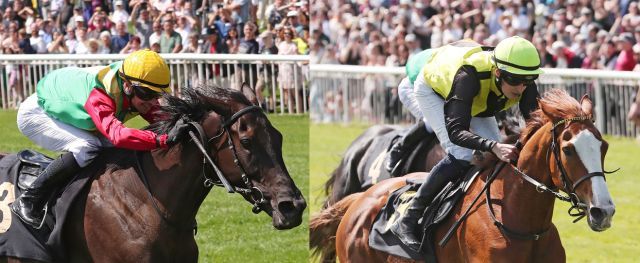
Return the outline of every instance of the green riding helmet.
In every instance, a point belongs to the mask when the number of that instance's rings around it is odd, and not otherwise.
[[[544,73],[540,68],[541,63],[538,51],[531,42],[518,36],[514,36],[502,40],[495,48],[493,52],[493,59],[496,66],[499,69],[515,75],[525,76],[538,75]]]

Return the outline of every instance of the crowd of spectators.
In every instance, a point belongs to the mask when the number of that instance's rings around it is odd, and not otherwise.
[[[309,25],[308,3],[304,0],[273,0],[269,1],[249,0],[116,0],[112,1],[92,0],[0,0],[0,34],[1,54],[50,54],[54,53],[73,54],[110,54],[117,53],[126,54],[141,49],[147,48],[162,53],[181,53],[278,54],[281,46],[287,54],[307,54]],[[290,31],[294,33],[289,42],[285,33]],[[297,47],[292,50],[290,41]]]
[[[474,0],[470,1],[432,0],[388,0],[384,1],[374,0],[353,1],[337,0],[318,0],[311,3],[311,45],[312,63],[335,63],[355,65],[403,66],[411,55],[425,49],[438,47],[467,37],[484,45],[493,46],[509,36],[519,35],[532,41],[540,52],[543,67],[601,69],[628,71],[639,70],[640,52],[640,5],[635,0]]]
[[[0,54],[126,54],[145,48],[161,53],[255,54],[278,54],[287,55],[308,54],[309,24],[309,3],[304,0],[89,0],[0,0]],[[295,81],[301,82],[303,78],[299,69],[294,73],[294,64],[281,62],[276,67],[239,65],[230,69],[217,65],[209,69],[210,76],[215,75],[234,79],[230,85],[235,88],[244,81],[257,88],[260,99],[264,99],[262,92],[272,90],[264,86],[277,84],[285,89],[290,112],[293,107]],[[15,105],[20,102],[24,85],[21,71],[25,68],[15,65],[6,65],[8,84],[14,94]],[[275,107],[276,100],[271,95],[270,108]],[[273,79],[279,79],[274,84]]]

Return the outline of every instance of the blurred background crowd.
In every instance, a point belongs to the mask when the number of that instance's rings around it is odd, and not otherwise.
[[[107,54],[119,53],[126,54],[139,49],[148,48],[161,53],[217,53],[240,54],[308,54],[309,15],[308,3],[304,0],[195,0],[191,1],[179,0],[12,0],[0,0],[0,41],[3,54],[54,54],[58,53],[81,54]]]
[[[640,13],[638,1],[626,0],[473,0],[467,1],[435,0],[357,0],[353,1],[337,0],[316,0],[311,3],[311,42],[312,63],[335,63],[352,65],[403,66],[411,55],[428,48],[435,48],[467,37],[485,45],[493,46],[506,37],[520,35],[532,41],[540,52],[543,67],[601,69],[628,71],[639,70],[640,52]]]

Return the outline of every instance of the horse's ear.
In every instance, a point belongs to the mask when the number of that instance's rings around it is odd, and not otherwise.
[[[258,105],[257,96],[257,95],[254,89],[249,86],[246,82],[243,82],[242,86],[241,87],[241,91],[246,98],[254,105]]]
[[[551,120],[554,123],[561,120],[561,118],[556,115],[558,114],[554,114],[555,112],[553,108],[553,107],[548,106],[542,102],[540,98],[537,99],[537,100],[539,107],[547,118]]]
[[[592,117],[593,103],[589,96],[586,94],[584,95],[583,95],[580,101],[582,111],[587,115],[587,116]]]

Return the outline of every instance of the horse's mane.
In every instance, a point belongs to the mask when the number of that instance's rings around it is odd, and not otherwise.
[[[584,115],[583,114],[580,103],[574,98],[569,95],[565,90],[556,88],[545,92],[543,97],[539,101],[540,105],[545,105],[549,115],[564,118],[570,118]],[[531,116],[527,123],[525,128],[521,134],[520,141],[524,144],[529,140],[536,131],[550,121],[549,117],[540,108],[531,113]]]
[[[162,106],[162,114],[167,114],[168,116],[157,122],[150,125],[145,128],[159,134],[166,134],[175,124],[180,118],[186,118],[191,121],[199,122],[206,116],[208,112],[213,111],[223,116],[225,119],[230,117],[234,111],[231,104],[251,105],[251,103],[241,92],[233,90],[221,88],[214,85],[205,85],[195,88],[184,88],[181,94],[181,98],[170,95],[163,95],[166,105]]]
[[[563,89],[552,89],[544,93],[544,96],[539,100],[540,104],[544,105],[550,110],[549,114],[552,116],[562,116],[562,118],[569,118],[583,115],[581,107],[578,101],[572,97]],[[520,135],[509,136],[502,142],[510,144],[514,144],[519,137],[520,140],[523,145],[529,140],[536,131],[550,121],[550,120],[540,108],[531,113],[530,119],[527,121],[526,126],[520,134]],[[474,164],[482,168],[492,167],[498,159],[495,155],[489,152],[483,154],[482,160]]]

